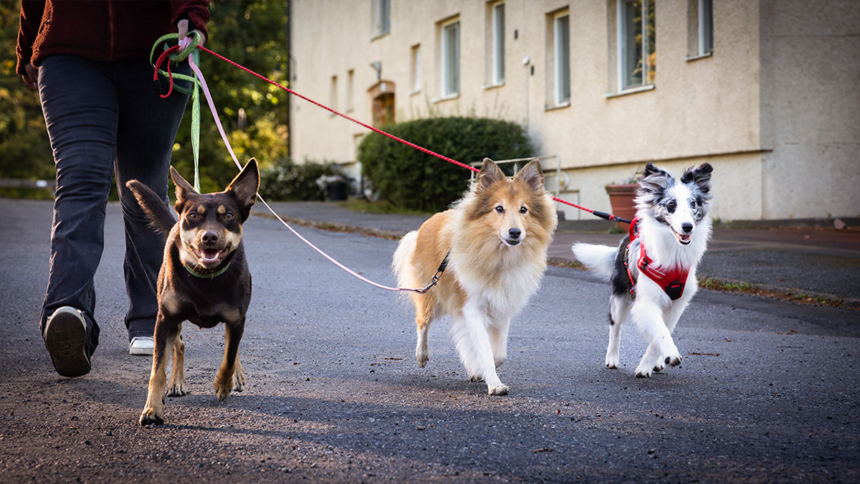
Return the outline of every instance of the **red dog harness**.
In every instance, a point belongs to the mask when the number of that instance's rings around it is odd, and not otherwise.
[[[671,300],[677,300],[682,296],[687,278],[690,270],[680,267],[675,267],[668,271],[664,270],[660,266],[656,266],[651,258],[647,256],[644,244],[640,241],[640,256],[637,263],[637,267],[640,272],[659,285]],[[630,241],[626,247],[625,252],[629,251],[630,244],[639,236],[638,218],[634,218],[629,228]],[[627,258],[625,255],[624,263],[630,281],[633,286],[630,291],[635,298],[635,289],[636,281],[631,272],[627,262]]]

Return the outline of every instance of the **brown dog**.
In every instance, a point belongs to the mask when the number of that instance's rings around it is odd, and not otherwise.
[[[139,421],[141,425],[164,423],[164,402],[167,357],[173,349],[173,365],[167,392],[169,396],[182,396],[188,393],[184,377],[184,343],[180,335],[182,323],[187,320],[202,328],[210,328],[225,322],[225,355],[214,382],[217,398],[222,402],[233,390],[242,391],[245,381],[245,375],[238,356],[238,347],[244,331],[245,317],[251,298],[251,279],[242,242],[242,224],[246,221],[255,202],[260,179],[256,161],[252,158],[225,191],[211,194],[199,194],[171,166],[171,176],[176,186],[176,203],[174,207],[180,218],[177,224],[169,209],[153,191],[136,180],[127,183],[155,229],[167,236],[163,262],[157,282],[158,304],[159,308],[155,328],[153,361],[146,404]]]

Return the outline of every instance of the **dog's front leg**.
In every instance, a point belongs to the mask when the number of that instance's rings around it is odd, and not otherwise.
[[[186,386],[186,382],[184,376],[184,358],[185,344],[182,338],[181,333],[182,325],[179,323],[173,345],[172,369],[167,391],[168,396],[175,397],[186,396],[189,392]]]
[[[656,303],[639,293],[631,311],[632,318],[643,335],[649,343],[649,347],[636,370],[636,377],[650,377],[660,358],[665,356],[667,365],[676,366],[680,364],[682,358],[675,345],[670,332],[663,320],[663,311]],[[642,280],[639,281],[640,287],[642,287]]]
[[[219,401],[225,400],[229,395],[234,385],[233,380],[237,367],[241,368],[241,364],[237,365],[238,357],[238,347],[242,337],[244,329],[245,318],[243,316],[237,323],[225,323],[225,347],[223,360],[215,379],[214,384]],[[242,369],[243,383],[244,385],[244,373]]]
[[[485,313],[478,308],[468,302],[461,315],[454,316],[451,332],[462,361],[472,380],[476,377],[483,378],[488,385],[488,395],[506,395],[510,388],[501,382],[496,371],[492,346],[488,329],[489,321]]]
[[[153,360],[146,404],[138,422],[143,426],[151,424],[164,424],[164,393],[166,381],[166,367],[168,354],[172,349],[177,332],[178,322],[171,319],[166,319],[160,310],[155,324]]]
[[[622,324],[626,319],[630,311],[631,303],[629,296],[625,294],[612,294],[610,301],[610,311],[609,318],[610,328],[609,342],[605,358],[605,366],[610,369],[617,369],[620,363],[620,336]]]
[[[501,321],[496,321],[488,326],[489,336],[490,336],[495,367],[498,368],[507,360],[507,347],[508,335],[511,321],[509,318]]]

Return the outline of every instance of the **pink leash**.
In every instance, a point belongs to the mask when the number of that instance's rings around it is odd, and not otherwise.
[[[379,284],[368,279],[348,268],[327,254],[305,238],[295,230],[277,214],[263,198],[258,193],[257,196],[266,208],[288,229],[301,240],[331,262],[346,272],[358,279],[364,282],[380,289],[396,292],[415,292],[423,295],[429,287],[424,289],[408,288],[394,288]],[[230,154],[239,170],[243,168],[239,162],[229,142],[221,123],[203,74],[193,60],[189,55],[188,60],[191,68],[197,74],[199,82],[221,136]]]

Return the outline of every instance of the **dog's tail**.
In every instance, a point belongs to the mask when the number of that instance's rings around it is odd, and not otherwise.
[[[131,190],[153,228],[157,231],[165,235],[169,234],[176,222],[168,207],[158,195],[148,187],[142,183],[136,180],[130,180],[125,185]]]
[[[412,259],[417,246],[418,231],[411,231],[401,239],[393,257],[392,265],[392,269],[397,277],[398,283],[401,287],[411,287],[415,285],[414,278],[414,272],[411,268],[410,262]]]
[[[572,246],[573,252],[577,260],[600,277],[608,281],[611,277],[613,273],[618,248],[601,245],[597,245],[581,243],[577,243]]]

